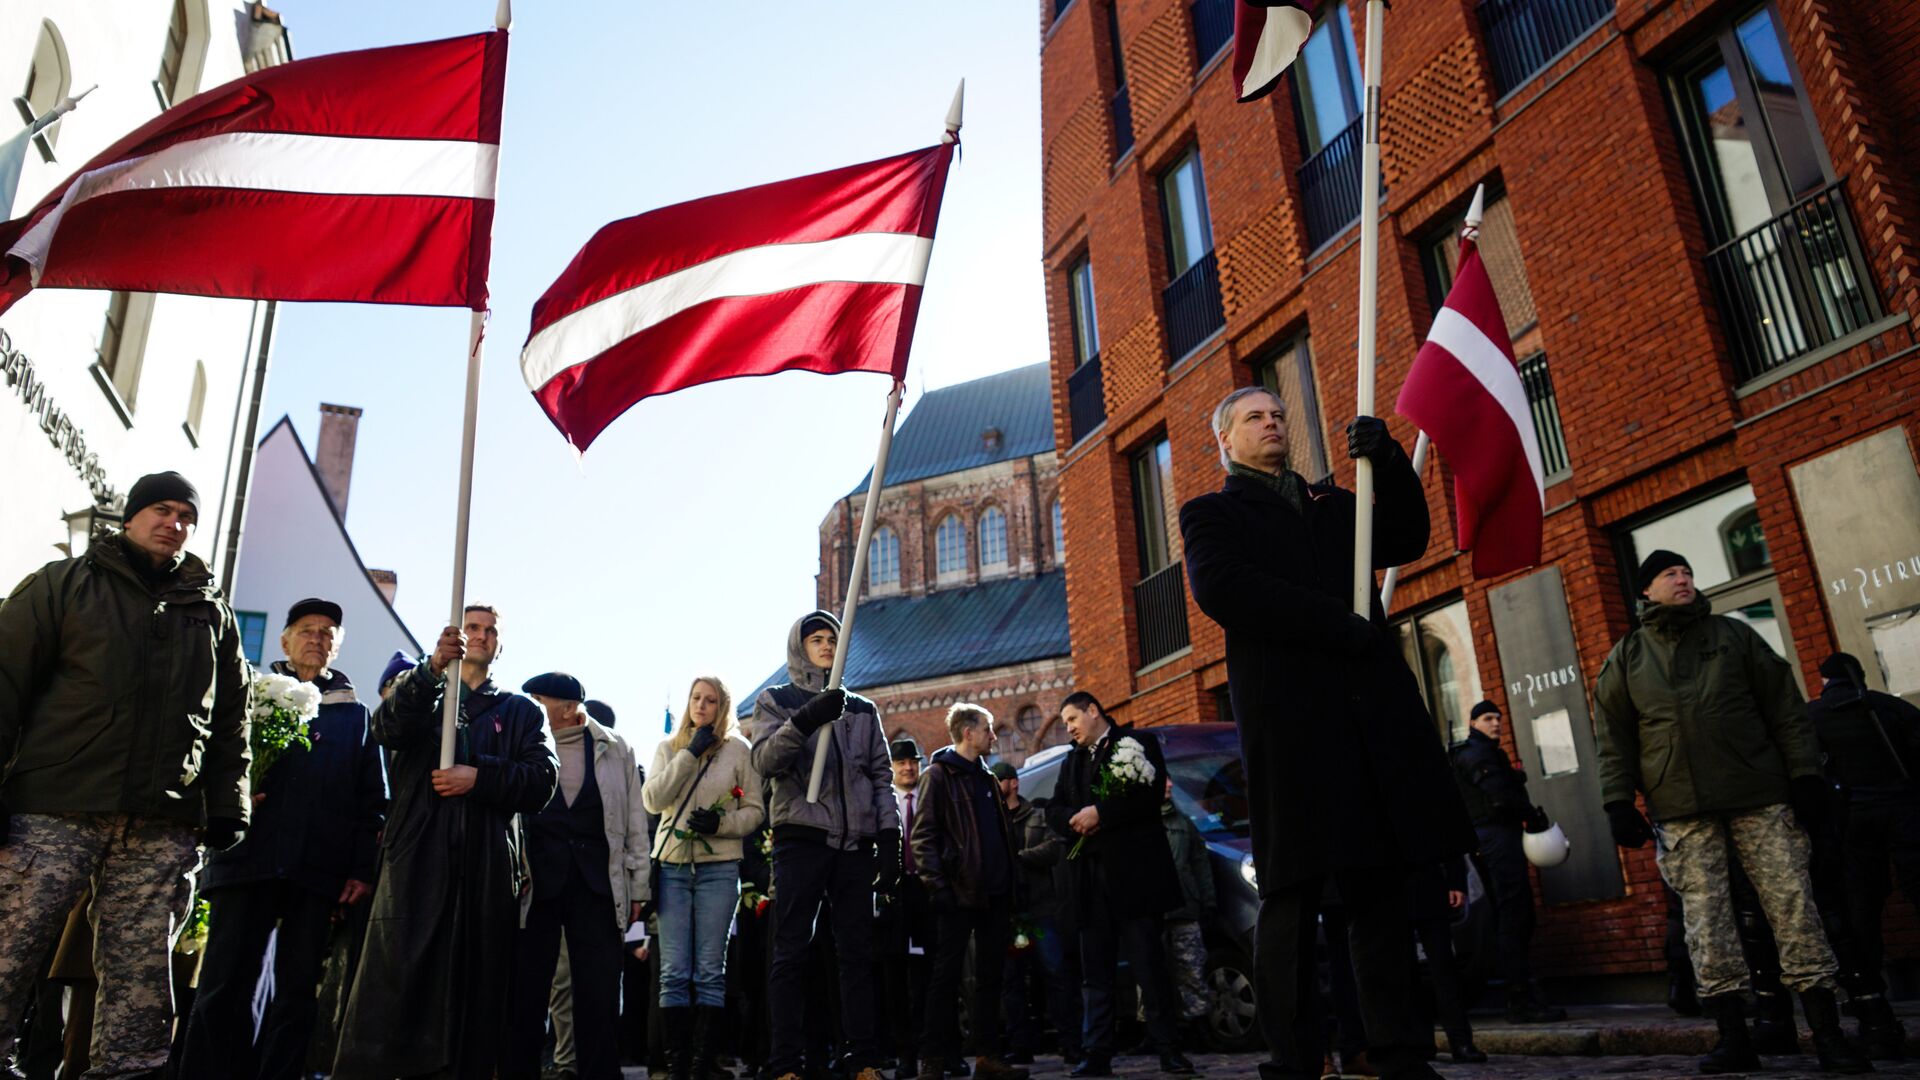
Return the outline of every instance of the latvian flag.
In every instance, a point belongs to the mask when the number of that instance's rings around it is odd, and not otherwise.
[[[949,163],[956,143],[949,142],[896,157],[682,203],[609,224],[595,234],[533,308],[530,333],[520,361],[528,385],[542,408],[572,445],[583,452],[608,424],[643,398],[723,379],[798,369],[824,373],[868,371],[903,377]]]
[[[34,287],[88,288],[266,299],[484,307],[508,34],[495,31],[449,40],[326,55],[267,68],[191,98],[166,111],[95,157],[23,218],[0,225],[0,312]]]
[[[1475,577],[1491,577],[1537,564],[1543,547],[1544,473],[1530,407],[1497,298],[1469,230],[1462,236],[1458,274],[1425,342],[1418,353],[1397,402],[1396,409],[1427,433],[1455,474],[1459,549],[1472,551]]]
[[[1313,13],[1317,0],[1234,0],[1235,18],[1235,35],[1232,71],[1239,102],[1249,102],[1265,96],[1277,86],[1311,34]]]

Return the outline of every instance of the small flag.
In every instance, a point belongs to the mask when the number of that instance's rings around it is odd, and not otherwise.
[[[673,718],[669,707],[664,709],[663,733],[669,735],[673,733]]]
[[[1232,72],[1239,103],[1250,102],[1265,96],[1275,88],[1293,63],[1312,32],[1313,12],[1317,0],[1235,0],[1235,36]]]
[[[535,305],[521,363],[528,387],[561,433],[582,452],[618,416],[643,398],[729,378],[797,369],[829,374],[860,370],[903,376],[949,164],[958,142],[948,143],[859,165],[694,200],[609,224],[597,232]]]
[[[34,137],[74,109],[95,87],[91,87],[77,96],[66,97],[47,112],[34,119],[20,132],[0,145],[0,215],[10,214],[27,154]]]
[[[1474,576],[1491,577],[1538,564],[1543,544],[1544,474],[1531,409],[1493,286],[1475,245],[1475,229],[1463,232],[1458,274],[1401,390],[1396,409],[1424,430],[1449,463],[1455,477],[1459,549],[1472,551]]]

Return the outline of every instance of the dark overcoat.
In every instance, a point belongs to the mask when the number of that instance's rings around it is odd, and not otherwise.
[[[1356,633],[1351,608],[1355,498],[1334,485],[1307,485],[1301,510],[1260,480],[1230,474],[1222,490],[1192,499],[1180,511],[1187,571],[1196,602],[1225,632],[1230,696],[1245,763],[1258,884],[1263,893],[1344,868],[1420,865],[1472,850],[1475,840],[1441,741],[1410,668],[1390,637],[1376,596],[1373,607],[1374,634]],[[1411,562],[1425,551],[1429,528],[1427,505],[1418,479],[1402,453],[1377,468],[1373,562],[1380,568]]]
[[[1069,851],[1079,838],[1067,822],[1087,805],[1097,806],[1101,828],[1087,839],[1079,856],[1068,861],[1069,915],[1083,916],[1094,889],[1104,888],[1113,913],[1120,918],[1158,917],[1183,905],[1184,898],[1160,814],[1166,767],[1159,739],[1126,725],[1113,725],[1109,736],[1092,749],[1075,746],[1063,763],[1052,800],[1046,811],[1048,825],[1066,840]],[[1138,740],[1154,770],[1154,781],[1105,799],[1094,797],[1093,784],[1122,738]]]

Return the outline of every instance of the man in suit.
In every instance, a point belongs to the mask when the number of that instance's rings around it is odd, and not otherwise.
[[[1075,845],[1069,854],[1071,919],[1078,927],[1083,973],[1083,1062],[1072,1070],[1073,1077],[1111,1077],[1115,1042],[1115,986],[1120,955],[1124,949],[1145,1011],[1149,1041],[1159,1056],[1163,1073],[1191,1075],[1195,1067],[1179,1052],[1165,959],[1160,942],[1162,917],[1185,902],[1159,811],[1166,768],[1157,737],[1136,734],[1131,726],[1111,724],[1094,695],[1080,690],[1066,697],[1061,712],[1074,744],[1061,769],[1053,802],[1046,810],[1048,825]],[[1144,781],[1101,787],[1100,778],[1116,759],[1146,762]]]
[[[1352,612],[1355,498],[1338,486],[1310,484],[1289,467],[1285,405],[1264,387],[1247,387],[1226,395],[1212,419],[1227,477],[1223,489],[1191,500],[1180,511],[1188,574],[1198,606],[1224,629],[1230,694],[1247,772],[1254,859],[1262,902],[1254,961],[1259,1020],[1272,1057],[1260,1067],[1264,1080],[1319,1076],[1323,1034],[1312,1020],[1315,923],[1323,885],[1330,876],[1346,904],[1353,964],[1370,1060],[1384,1078],[1436,1077],[1425,1062],[1433,1043],[1412,1005],[1407,869],[1466,853],[1475,840],[1438,735],[1411,671],[1388,635],[1377,598],[1370,619]],[[1350,456],[1372,461],[1377,482],[1372,556],[1376,568],[1411,562],[1425,551],[1430,523],[1420,480],[1380,419],[1359,417],[1348,427]]]

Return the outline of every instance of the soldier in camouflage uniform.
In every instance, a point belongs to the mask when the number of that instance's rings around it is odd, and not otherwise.
[[[0,610],[0,864],[0,1043],[13,1035],[25,993],[78,897],[92,882],[98,996],[88,1077],[155,1076],[167,1061],[173,1012],[168,958],[183,920],[181,880],[195,864],[200,841],[219,850],[239,841],[248,818],[247,669],[234,616],[202,559],[183,551],[198,519],[198,494],[184,477],[164,472],[142,478],[128,493],[125,530],[96,542],[80,557],[52,563],[23,581]]]
[[[1841,1030],[1835,994],[1838,966],[1812,901],[1808,838],[1800,825],[1815,822],[1828,797],[1814,736],[1789,667],[1746,622],[1711,614],[1711,603],[1694,588],[1691,566],[1680,554],[1656,550],[1639,569],[1642,626],[1615,645],[1596,683],[1594,716],[1604,804],[1617,845],[1634,848],[1658,837],[1657,860],[1663,878],[1683,898],[1685,931],[1703,1009],[1716,1020],[1721,1040],[1700,1063],[1702,1073],[1753,1071],[1760,1063],[1742,1011],[1750,981],[1730,893],[1729,849],[1738,853],[1777,937],[1784,984],[1798,992],[1824,1071],[1862,1073],[1872,1067]],[[1651,828],[1634,805],[1635,791],[1643,792],[1655,824]]]

